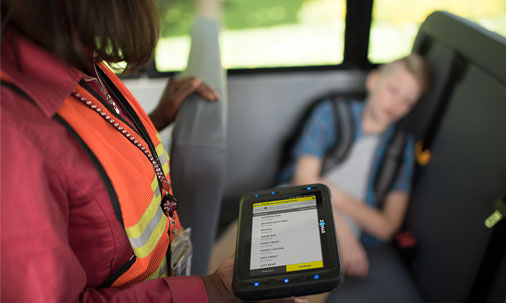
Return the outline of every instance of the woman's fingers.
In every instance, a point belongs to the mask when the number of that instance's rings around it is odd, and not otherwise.
[[[189,79],[185,80],[182,80],[173,87],[173,91],[170,93],[172,98],[174,102],[179,103],[187,97],[196,91],[196,90],[201,83],[201,81],[197,79]]]
[[[216,91],[207,84],[205,82],[201,82],[199,86],[197,88],[197,92],[206,99],[210,101],[215,101],[219,99],[220,98]]]
[[[195,92],[199,93],[202,97],[209,101],[217,101],[220,97],[212,87],[198,78],[192,77],[187,77],[177,80],[170,80],[168,87],[168,92],[172,94],[177,94],[177,98],[185,98],[189,95]]]

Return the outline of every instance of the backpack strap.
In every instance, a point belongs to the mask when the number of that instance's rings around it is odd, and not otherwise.
[[[385,153],[382,158],[374,180],[374,191],[376,196],[377,206],[380,210],[383,208],[384,201],[393,184],[393,183],[399,172],[403,161],[407,136],[406,132],[402,126],[398,125],[397,126],[394,133],[389,140]]]
[[[380,161],[379,167],[374,178],[374,183],[373,187],[378,203],[378,208],[382,208],[386,197],[398,175],[403,162],[405,151],[405,146],[407,138],[407,134],[404,128],[398,123],[393,134],[388,140],[386,150]],[[343,161],[348,155],[354,141],[355,125],[352,114],[350,101],[341,95],[335,97],[331,102],[336,123],[336,132],[338,135],[337,143],[327,151],[322,162],[322,175]]]
[[[337,143],[330,149],[326,153],[323,159],[322,163],[321,176],[344,160],[347,156],[350,150],[354,140],[355,126],[352,115],[350,102],[341,95],[335,97],[331,102],[333,109],[336,133],[338,137]]]

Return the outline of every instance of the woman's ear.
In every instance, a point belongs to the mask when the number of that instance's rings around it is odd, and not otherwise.
[[[378,79],[379,75],[378,71],[372,70],[374,71],[369,72],[366,78],[366,89],[369,94],[373,89]]]

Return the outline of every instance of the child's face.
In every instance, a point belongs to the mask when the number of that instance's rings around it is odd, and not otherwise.
[[[376,71],[370,73],[367,79],[368,101],[367,105],[370,112],[378,123],[385,124],[390,124],[396,122],[407,114],[417,102],[421,94],[421,88],[413,75],[409,72],[400,64],[396,64],[390,68],[380,73]]]

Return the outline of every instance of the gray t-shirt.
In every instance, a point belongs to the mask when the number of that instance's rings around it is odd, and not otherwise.
[[[372,162],[380,140],[380,135],[362,135],[354,141],[347,157],[343,162],[326,173],[323,177],[358,201],[363,202],[365,199],[366,189],[369,178]],[[342,216],[347,222],[352,230],[359,236],[360,229],[356,223],[344,214]]]

